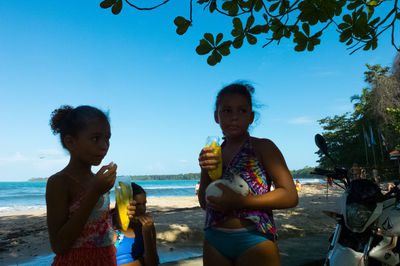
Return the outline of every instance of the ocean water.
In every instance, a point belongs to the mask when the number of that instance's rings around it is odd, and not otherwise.
[[[0,214],[15,212],[23,212],[41,210],[45,210],[46,206],[45,200],[46,182],[0,182]],[[199,180],[146,180],[144,181],[134,181],[145,189],[148,197],[170,197],[191,196],[195,195],[195,186]],[[111,200],[115,199],[115,191],[113,187],[110,196]]]
[[[3,214],[13,212],[26,212],[40,210],[45,210],[46,206],[45,199],[46,182],[0,182],[0,214]],[[144,181],[134,181],[145,189],[148,197],[170,197],[191,196],[195,196],[195,186],[199,180],[146,180]],[[324,182],[324,180],[316,178],[317,179],[299,179],[302,184]],[[110,196],[111,200],[115,199],[115,192],[112,188]]]

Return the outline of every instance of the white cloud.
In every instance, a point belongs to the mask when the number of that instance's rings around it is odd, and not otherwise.
[[[178,161],[181,163],[188,163],[188,160],[182,159]]]
[[[14,152],[16,153],[12,155],[7,157],[0,157],[0,163],[9,163],[25,161],[30,160],[28,159],[30,158],[26,157],[19,152]]]
[[[305,116],[301,117],[294,118],[288,121],[289,124],[310,124],[314,122],[313,120]]]

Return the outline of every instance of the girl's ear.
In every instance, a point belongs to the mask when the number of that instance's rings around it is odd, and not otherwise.
[[[218,112],[216,111],[214,111],[214,118],[216,123],[219,124]]]
[[[73,150],[74,144],[74,138],[70,135],[68,135],[64,137],[63,142],[64,145],[66,149],[70,151]]]
[[[254,122],[255,114],[253,110],[251,113],[251,123],[249,124],[252,124]]]

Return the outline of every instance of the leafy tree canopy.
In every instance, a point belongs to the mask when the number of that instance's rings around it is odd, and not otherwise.
[[[209,65],[214,65],[220,62],[223,56],[230,55],[230,48],[240,49],[245,41],[251,45],[255,45],[261,37],[264,47],[272,43],[278,43],[283,39],[290,39],[294,42],[296,51],[313,51],[315,47],[320,44],[323,33],[330,27],[335,28],[339,35],[339,41],[345,44],[353,53],[359,49],[368,50],[377,49],[379,36],[385,31],[391,31],[391,42],[397,51],[400,51],[399,43],[396,43],[395,26],[400,22],[400,10],[397,0],[390,1],[386,0],[264,0],[197,0],[195,4],[214,14],[225,16],[232,19],[232,27],[229,38],[225,38],[223,33],[214,34],[205,33],[195,51],[200,55],[208,55],[207,61]],[[110,8],[112,13],[116,15],[120,13],[124,3],[139,10],[152,10],[166,4],[172,0],[160,0],[160,3],[150,7],[140,7],[134,4],[134,0],[103,0],[99,5],[106,9]],[[194,6],[194,0],[189,0],[189,17],[179,16],[174,19],[177,34],[181,35],[187,32],[193,21],[192,12]]]
[[[329,152],[334,162],[318,151],[320,167],[325,168],[332,168],[335,166],[343,166],[349,169],[353,163],[369,168],[379,168],[386,171],[386,175],[389,176],[394,164],[389,158],[389,152],[396,148],[400,143],[400,83],[396,77],[397,72],[389,73],[390,68],[377,65],[372,66],[367,64],[368,71],[364,72],[365,76],[365,81],[370,85],[366,88],[362,89],[362,95],[353,95],[350,99],[354,103],[354,112],[321,119],[319,122],[324,131],[323,135],[327,142]]]

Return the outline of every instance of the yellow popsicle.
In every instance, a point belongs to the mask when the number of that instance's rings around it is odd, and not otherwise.
[[[130,199],[131,201],[132,199],[132,191],[131,187],[127,185],[123,182],[119,182],[119,187],[121,188],[116,188],[115,192],[117,205],[118,205],[118,211],[120,219],[122,230],[127,230],[130,222],[127,212]]]
[[[209,170],[208,173],[211,179],[214,181],[222,177],[222,161],[221,146],[216,144],[216,142],[212,142],[211,146],[209,145],[205,145],[208,147],[212,147],[214,149],[214,153],[218,155],[220,160],[220,163],[218,163],[217,168],[213,170]]]

